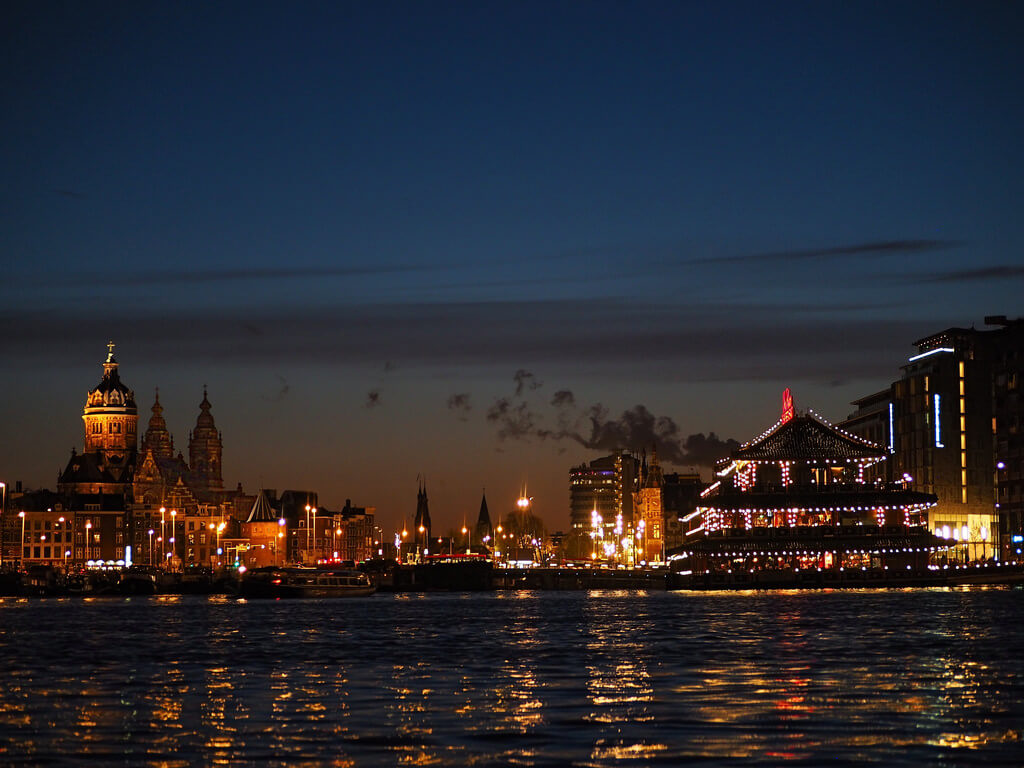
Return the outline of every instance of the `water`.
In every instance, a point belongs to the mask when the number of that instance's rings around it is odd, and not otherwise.
[[[747,764],[1019,765],[1024,754],[1024,589],[772,593],[536,592],[489,594],[378,595],[362,600],[247,602],[214,597],[170,597],[0,601],[0,763],[7,765],[267,765],[274,766],[471,765],[481,766]]]

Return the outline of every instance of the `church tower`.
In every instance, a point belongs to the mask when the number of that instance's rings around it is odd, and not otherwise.
[[[134,465],[137,447],[137,428],[138,414],[133,392],[120,381],[118,370],[118,364],[114,356],[114,342],[109,342],[107,357],[103,364],[103,377],[99,384],[88,393],[82,418],[85,430],[84,449],[85,454],[95,454],[99,463],[120,481]]]
[[[652,447],[651,461],[644,474],[637,496],[638,516],[643,525],[639,532],[639,542],[641,546],[640,559],[645,561],[664,560],[664,503],[663,494],[664,476],[657,458],[656,446]]]
[[[475,539],[480,542],[493,547],[492,539],[493,537],[493,529],[486,500],[485,492],[482,497],[478,519],[475,529]]]
[[[189,444],[189,462],[193,487],[200,492],[219,490],[223,488],[221,463],[222,453],[222,440],[211,413],[211,405],[204,385],[204,396],[200,406],[200,412],[194,429],[190,435]]]
[[[414,540],[416,545],[417,551],[421,552],[429,549],[431,537],[431,525],[425,481],[422,481],[418,490],[417,499],[417,506],[414,523]]]
[[[152,415],[142,441],[142,454],[151,451],[155,459],[169,460],[174,458],[173,439],[168,430],[165,419],[162,415],[163,409],[159,400],[159,389],[157,389],[154,405],[152,407]]]

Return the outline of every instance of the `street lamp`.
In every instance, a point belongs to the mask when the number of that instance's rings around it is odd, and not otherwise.
[[[153,564],[153,536],[155,532],[154,529],[150,528],[147,533],[149,538],[149,564],[151,568]]]
[[[222,520],[216,527],[215,531],[216,533],[216,544],[217,566],[220,567],[220,562],[221,550],[219,541],[222,533],[226,526],[226,523]]]
[[[19,515],[22,522],[21,540],[19,550],[19,556],[20,570],[24,570],[24,548],[25,526],[25,512],[20,510]]]
[[[169,539],[169,543],[171,544],[172,560],[173,565],[173,558],[176,557],[176,517],[177,511],[172,508],[171,513],[172,519],[171,524],[172,530]]]
[[[67,530],[65,526],[64,527],[65,519],[62,515],[58,518],[58,522],[61,526],[61,531],[62,553],[64,549],[63,543],[66,539],[67,535],[66,530]],[[66,573],[66,555],[62,558],[63,560],[63,567]]]
[[[279,530],[277,536],[275,537],[276,547],[279,552],[280,542],[286,531],[285,527],[287,523],[286,518],[282,517],[278,519]],[[275,553],[275,566],[277,563],[277,550]],[[287,553],[287,546],[286,551]]]
[[[6,485],[4,482],[0,482],[0,493],[2,493],[2,498],[0,498],[0,566],[2,566],[3,554],[5,540],[3,522],[3,516],[6,510]]]
[[[215,551],[211,548],[210,555],[210,563],[212,568],[214,564]],[[212,522],[208,524],[208,529],[211,533],[215,531],[216,526]]]
[[[91,520],[87,521],[85,526],[86,532],[85,539],[86,539],[85,543],[86,545],[85,549],[86,559],[94,559],[90,557],[91,545],[91,530],[93,526]]]
[[[640,551],[640,561],[646,563],[647,559],[647,547],[646,524],[645,520],[641,519],[638,523],[639,530],[636,535],[639,543],[642,541],[642,547]]]
[[[316,519],[317,509],[315,506],[311,508],[312,522],[312,529],[311,533],[313,538],[313,547],[314,545],[313,558],[314,562],[317,560],[318,550],[317,540],[315,528],[316,528]]]
[[[311,505],[305,505],[306,517],[307,538],[306,555],[306,560],[310,559],[309,558],[310,544],[310,517]]]
[[[165,565],[166,561],[164,554],[166,536],[165,529],[165,518],[166,508],[162,505],[159,510],[161,515],[161,531],[159,540],[161,544],[161,554],[162,566]]]
[[[470,544],[468,537],[468,528],[464,525],[462,528],[462,533],[465,538],[466,536],[466,549],[467,555],[469,554],[471,549]]]

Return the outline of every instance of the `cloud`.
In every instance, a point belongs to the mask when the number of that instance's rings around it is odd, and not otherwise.
[[[540,434],[536,427],[534,416],[527,402],[520,402],[514,405],[508,398],[498,398],[487,412],[486,417],[489,422],[495,423],[498,427],[497,435],[500,440],[517,439],[526,439]]]
[[[515,395],[518,397],[522,396],[524,389],[532,391],[539,389],[543,384],[531,373],[523,369],[519,369],[514,375],[514,380],[516,384]]]
[[[911,341],[950,324],[949,318],[909,319],[882,311],[852,316],[831,314],[824,303],[817,312],[808,304],[792,312],[788,307],[744,304],[655,304],[606,299],[599,302],[578,300],[346,305],[303,307],[197,309],[113,308],[105,304],[48,306],[44,309],[0,307],[0,354],[6,359],[60,359],[87,356],[114,335],[119,349],[140,361],[261,366],[270,361],[335,367],[359,364],[379,369],[381,360],[402,360],[402,367],[514,366],[518,396],[527,396],[542,384],[522,363],[598,367],[616,377],[639,366],[662,375],[685,375],[689,381],[820,381],[890,378]]]
[[[287,381],[283,376],[277,375],[277,378],[280,383],[280,387],[276,393],[270,396],[262,395],[263,399],[272,402],[279,402],[285,398],[290,391],[290,387]]]
[[[436,265],[425,266],[417,265],[355,265],[340,267],[285,267],[236,269],[176,270],[149,270],[134,272],[104,273],[101,277],[94,274],[77,274],[55,279],[57,283],[79,286],[99,285],[144,286],[149,285],[166,286],[171,284],[188,285],[237,282],[340,277],[353,277],[418,272],[444,268]]]
[[[902,253],[907,254],[915,254],[958,247],[964,244],[962,241],[929,239],[905,239],[903,240],[871,241],[856,244],[815,249],[798,249],[719,257],[706,257],[685,261],[685,264],[794,261],[865,255],[879,257]]]
[[[663,459],[672,464],[709,466],[740,445],[736,440],[722,440],[713,433],[706,435],[699,433],[683,437],[677,424],[671,417],[654,415],[646,406],[639,404],[612,418],[604,404],[597,403],[584,409],[576,408],[574,395],[568,390],[559,390],[551,401],[555,414],[556,427],[545,426],[545,414],[531,406],[528,400],[520,399],[521,391],[512,397],[498,397],[487,411],[486,420],[497,427],[497,436],[500,441],[513,440],[572,441],[585,448],[609,453],[618,450],[637,451],[654,446]]]
[[[472,409],[469,393],[458,393],[450,396],[447,401],[447,406],[449,410],[459,413],[460,420],[466,421],[469,413]]]
[[[661,458],[671,464],[680,465],[713,466],[714,462],[726,456],[741,444],[733,439],[722,440],[713,433],[706,435],[698,433],[683,437],[677,424],[671,417],[654,415],[643,405],[637,405],[614,418],[609,418],[607,410],[600,404],[591,407],[588,416],[590,428],[589,434],[578,434],[568,435],[586,448],[608,452],[619,450],[640,450],[652,446],[656,448]]]
[[[569,390],[560,390],[555,392],[551,401],[551,405],[557,408],[567,407],[571,407],[575,405],[575,398],[573,392]]]
[[[729,455],[734,450],[739,449],[740,443],[734,439],[721,439],[712,431],[706,436],[702,433],[691,434],[683,441],[682,446],[684,452],[681,464],[690,464],[700,466],[713,466],[714,462]]]
[[[365,407],[369,409],[377,407],[381,404],[381,396],[379,391],[375,390],[371,390],[367,395]]]
[[[909,276],[911,279],[935,283],[953,283],[975,281],[1017,279],[1024,277],[1024,266],[1016,265],[994,265],[992,266],[964,270],[950,271],[925,275]]]

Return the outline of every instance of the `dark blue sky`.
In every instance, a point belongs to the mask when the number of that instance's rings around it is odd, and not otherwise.
[[[475,514],[482,486],[500,512],[527,481],[552,529],[567,523],[567,467],[600,454],[589,409],[607,434],[644,435],[647,421],[618,416],[641,404],[669,444],[702,431],[746,440],[776,419],[781,388],[792,386],[799,406],[842,419],[849,400],[887,385],[920,336],[951,325],[980,324],[985,314],[1019,315],[1024,259],[1022,6],[1014,3],[599,3],[61,4],[8,4],[0,49],[0,249],[4,263],[0,315],[5,391],[0,476],[45,486],[81,436],[80,409],[111,337],[145,418],[158,385],[179,447],[185,447],[205,382],[224,436],[226,481],[320,490],[324,504],[370,503],[390,522],[414,511],[416,474],[427,473],[435,516],[443,527]]]

